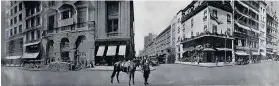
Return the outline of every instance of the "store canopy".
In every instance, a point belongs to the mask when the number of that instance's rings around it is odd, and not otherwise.
[[[235,52],[235,54],[240,55],[250,55],[246,53],[247,52],[241,51],[237,51],[239,52]]]
[[[126,53],[126,45],[120,45],[119,50],[119,51],[118,55],[125,55]]]
[[[215,48],[219,51],[232,51],[232,49],[226,48]]]
[[[96,56],[103,56],[105,48],[105,46],[99,46]]]
[[[24,54],[22,58],[33,58],[34,59],[35,57],[36,59],[39,54],[39,52],[35,53],[24,53]]]
[[[267,52],[267,54],[275,54],[272,52]]]
[[[108,46],[108,50],[107,51],[106,56],[112,56],[116,55],[116,47],[118,46]]]
[[[41,42],[39,41],[38,42],[34,42],[25,44],[23,45],[26,46],[38,44]]]
[[[258,52],[252,52],[252,55],[260,55],[260,53]]]
[[[203,51],[216,51],[212,48],[204,48]]]
[[[7,56],[6,59],[18,59],[22,56]]]

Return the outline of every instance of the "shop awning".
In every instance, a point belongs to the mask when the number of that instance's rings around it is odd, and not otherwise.
[[[38,44],[40,43],[40,41],[36,41],[38,42],[34,42],[25,44],[23,45],[26,46]]]
[[[118,46],[108,46],[108,50],[107,51],[106,56],[112,56],[116,55],[116,47]]]
[[[6,59],[18,59],[22,56],[7,56]]]
[[[126,45],[120,45],[119,47],[119,51],[118,55],[125,55],[126,53]]]
[[[275,54],[272,52],[267,52],[267,54]]]
[[[22,58],[33,58],[34,59],[35,57],[36,59],[39,54],[39,52],[35,53],[24,53],[24,54]]]
[[[105,46],[99,46],[96,56],[103,56],[105,48]]]
[[[240,55],[249,55],[249,54],[243,51],[237,51],[239,52],[235,52],[235,54]]]
[[[252,55],[260,55],[260,53],[256,52],[252,52]]]
[[[232,51],[232,49],[226,48],[215,48],[219,51]]]
[[[204,48],[203,51],[216,51],[212,48]]]

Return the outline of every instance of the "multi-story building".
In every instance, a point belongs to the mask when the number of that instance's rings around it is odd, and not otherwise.
[[[41,40],[41,33],[43,28],[42,19],[42,14],[43,10],[42,7],[42,3],[39,1],[23,1],[23,2],[25,6],[25,10],[26,16],[24,20],[26,23],[23,27],[27,28],[23,31],[24,33],[24,40],[25,38],[24,45],[25,51],[22,57],[23,60],[29,60],[31,59],[36,60],[34,59],[38,60],[42,58],[41,48],[40,44]]]
[[[6,59],[20,59],[18,58],[22,57],[23,53],[25,50],[25,48],[23,46],[24,39],[25,21],[25,7],[23,2],[21,1],[9,1],[11,2],[6,2],[10,4],[10,6],[6,8],[8,14],[7,19],[8,23],[8,27],[5,30],[5,35],[7,39],[5,40],[6,44]]]
[[[101,60],[103,57],[110,66],[112,60],[114,62],[116,61],[126,59],[133,59],[135,56],[135,51],[134,46],[135,48],[134,41],[134,10],[133,1],[114,1],[110,2],[100,1],[96,1],[98,2],[94,2],[93,6],[95,7],[96,23],[96,50],[101,49],[105,47],[104,51],[106,51],[103,55],[99,56],[103,51],[97,50],[96,62],[100,62],[105,60]]]
[[[45,54],[44,53],[45,58],[51,61],[83,61],[94,62],[97,64],[105,64],[112,65],[113,62],[126,58],[130,59],[134,57],[134,30],[133,23],[134,19],[133,8],[133,1],[46,1],[42,3],[47,7],[44,7],[45,10],[43,16],[42,14],[44,20],[43,24],[44,30],[42,34],[43,36],[43,46]]]
[[[149,32],[148,36],[145,36],[144,39],[144,47],[147,47],[153,40],[154,39],[155,39],[157,35],[150,33]]]
[[[265,59],[266,57],[266,5],[267,5],[264,1],[260,1],[259,17],[259,29],[260,33],[259,38],[259,42],[260,56],[261,59]]]
[[[175,52],[175,56],[176,60],[180,60],[180,59],[182,56],[183,51],[181,41],[183,38],[183,32],[181,23],[182,17],[184,14],[184,13],[181,9],[174,17],[171,22],[171,28],[172,28],[171,30],[172,34],[171,32],[172,37],[171,41],[172,47],[173,47]]]
[[[186,61],[194,61],[195,57],[199,57],[200,61],[202,62],[206,62],[225,61],[232,62],[234,58],[233,44],[232,29],[233,26],[232,21],[232,10],[231,5],[229,1],[193,1],[193,2],[189,4],[186,8],[182,10],[183,14],[181,21],[182,26],[183,38],[182,42],[183,46],[183,60]]]
[[[156,52],[156,56],[162,57],[166,58],[168,55],[170,51],[171,47],[171,27],[170,25],[160,33],[156,38],[155,47],[156,49],[155,54]]]
[[[271,59],[276,56],[276,52],[278,52],[277,48],[275,48],[279,46],[278,45],[276,42],[278,41],[278,28],[277,30],[278,26],[278,18],[276,12],[275,5],[274,7],[275,3],[271,1],[266,1],[267,5],[266,12],[267,10],[266,15],[266,43],[267,47],[266,45],[267,57],[269,59]]]
[[[260,3],[257,1],[234,1],[234,6],[235,10],[234,15],[234,39],[235,37],[234,43],[236,52],[236,60],[238,60],[242,59],[247,62],[249,61],[247,60],[251,61],[251,59],[259,59],[259,33],[260,35],[259,28],[259,13]]]

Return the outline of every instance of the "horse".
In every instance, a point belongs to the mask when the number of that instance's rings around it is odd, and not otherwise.
[[[134,84],[135,84],[134,81],[134,76],[136,69],[137,66],[138,68],[140,61],[141,60],[131,60],[133,61],[122,62],[120,61],[113,64],[114,68],[113,72],[111,76],[111,83],[113,83],[113,79],[116,73],[117,80],[119,84],[120,83],[119,80],[119,74],[122,70],[122,72],[127,72],[125,73],[129,74],[129,85],[131,85],[130,82],[132,77],[133,83]]]

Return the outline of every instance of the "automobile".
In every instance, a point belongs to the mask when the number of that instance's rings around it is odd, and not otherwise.
[[[151,58],[151,65],[154,66],[158,66],[159,64],[159,62],[157,58]]]

